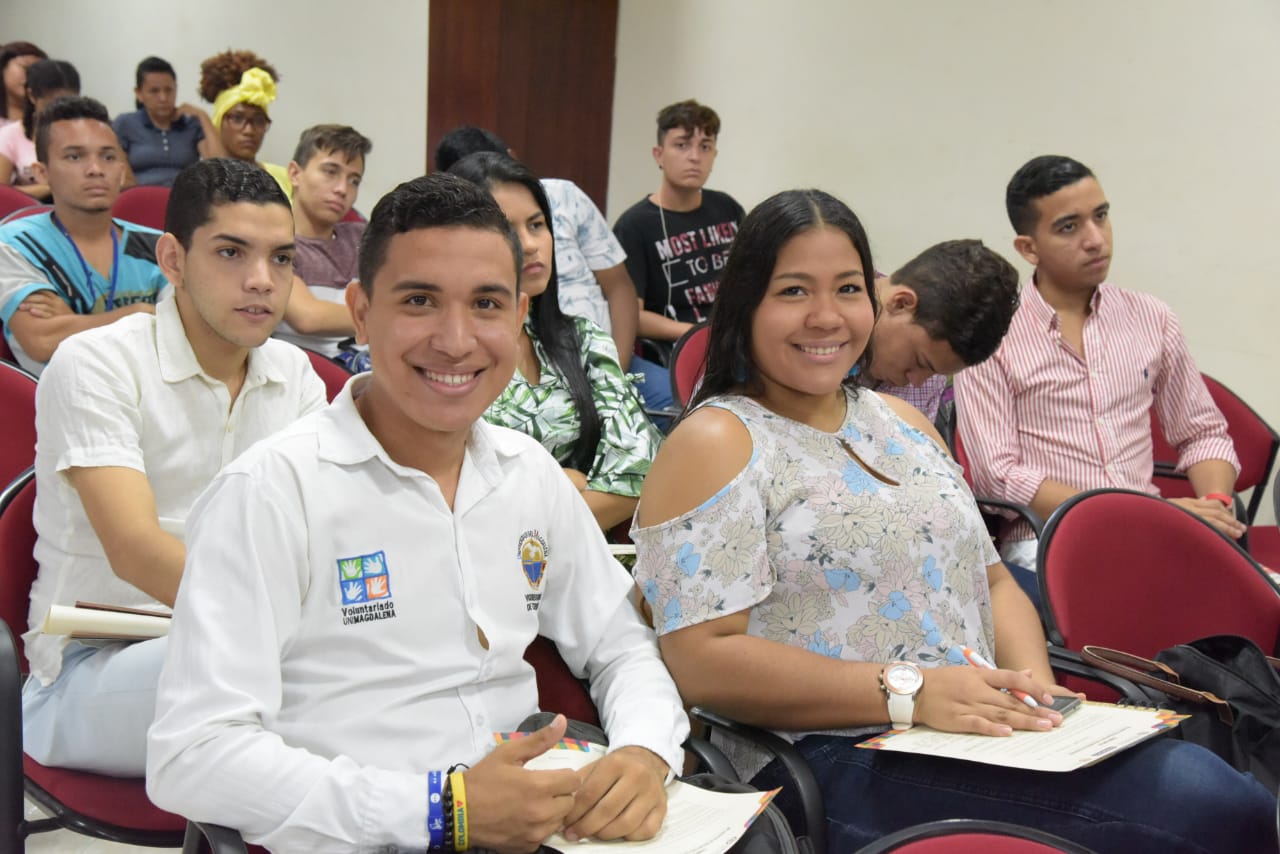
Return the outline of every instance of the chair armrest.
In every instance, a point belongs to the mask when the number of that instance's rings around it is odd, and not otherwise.
[[[708,740],[696,737],[690,737],[683,745],[684,749],[694,756],[700,768],[715,775],[731,781],[739,781],[739,777],[731,762],[722,751]]]
[[[1028,506],[1014,502],[986,496],[975,496],[975,501],[979,506],[980,511],[983,507],[993,507],[1011,511],[1024,519],[1033,530],[1037,538],[1040,537],[1044,524],[1043,520]]]
[[[798,837],[807,837],[812,850],[818,854],[827,852],[825,808],[821,791],[806,761],[791,743],[768,731],[738,722],[699,706],[690,708],[690,715],[711,728],[719,728],[723,733],[749,742],[771,753],[780,760],[788,775],[795,782],[795,791],[800,801],[805,825],[801,832],[794,834]]]
[[[224,826],[203,822],[188,821],[183,844],[183,854],[197,854],[202,850],[201,841],[208,842],[208,850],[215,854],[247,854],[247,848],[239,832]]]
[[[1078,652],[1050,644],[1048,649],[1051,668],[1055,671],[1079,677],[1103,684],[1113,689],[1127,702],[1144,704],[1150,702],[1150,697],[1146,694],[1134,683],[1117,675],[1106,672],[1085,663]]]

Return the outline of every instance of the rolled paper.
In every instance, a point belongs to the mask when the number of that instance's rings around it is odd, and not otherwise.
[[[144,640],[167,635],[172,619],[167,615],[158,613],[154,616],[60,605],[52,605],[41,628],[42,633],[54,635],[66,635],[77,638],[126,639]]]

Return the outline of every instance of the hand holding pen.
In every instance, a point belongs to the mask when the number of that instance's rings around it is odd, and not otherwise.
[[[998,668],[979,653],[968,647],[964,647],[960,651],[969,664],[976,667],[993,670]],[[1031,708],[1039,708],[1040,704],[1024,691],[1014,689],[1009,692]]]

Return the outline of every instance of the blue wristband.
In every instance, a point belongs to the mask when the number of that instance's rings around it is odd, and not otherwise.
[[[429,841],[428,849],[434,851],[444,850],[443,789],[443,773],[439,771],[431,771],[428,775],[428,806],[427,829]]]

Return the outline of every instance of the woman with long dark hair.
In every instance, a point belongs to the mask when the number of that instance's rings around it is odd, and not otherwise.
[[[25,87],[26,99],[22,120],[0,128],[0,184],[10,184],[39,200],[46,201],[51,197],[49,186],[38,179],[31,166],[36,162],[35,135],[37,117],[42,110],[59,97],[79,94],[80,82],[78,73],[71,63],[60,60],[45,59],[32,64],[27,70]]]
[[[488,189],[501,206],[522,244],[524,255],[519,288],[529,301],[528,316],[521,333],[519,366],[507,388],[485,414],[488,421],[525,432],[538,440],[559,461],[580,491],[602,528],[609,528],[629,518],[661,437],[644,414],[636,392],[620,367],[612,339],[588,319],[563,314],[559,305],[550,207],[540,181],[521,164],[507,156],[486,152],[467,156],[447,170]]]
[[[0,106],[0,127],[16,122],[21,121],[26,103],[26,71],[35,62],[47,58],[47,54],[35,44],[24,41],[12,41],[0,47],[0,81],[3,85],[3,102]]]
[[[769,729],[794,742],[818,779],[834,851],[852,851],[903,827],[957,816],[1006,821],[1047,830],[1098,851],[1275,851],[1275,799],[1263,786],[1197,745],[1166,738],[1141,743],[1096,765],[1067,773],[1044,773],[855,747],[865,737],[921,723],[938,730],[1000,736],[1053,729],[1063,719],[1049,704],[1070,692],[1055,683],[1037,613],[995,553],[972,495],[932,424],[911,405],[857,386],[851,378],[866,369],[877,308],[872,257],[864,229],[849,207],[825,192],[781,192],[746,216],[729,255],[711,317],[706,377],[688,413],[665,441],[645,484],[632,535],[637,545],[636,578],[655,615],[661,650],[684,700]],[[782,766],[763,751],[740,749],[733,757],[740,773],[764,790],[787,782]],[[1000,669],[968,666],[974,650]]]

